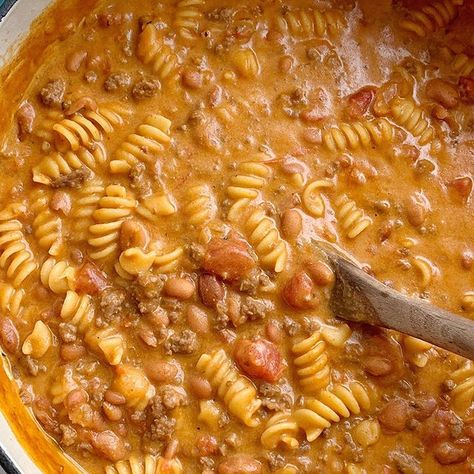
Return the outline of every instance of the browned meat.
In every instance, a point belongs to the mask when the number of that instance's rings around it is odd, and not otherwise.
[[[73,171],[67,175],[63,175],[58,178],[54,179],[51,183],[51,187],[55,189],[60,188],[68,187],[77,189],[81,187],[84,182],[90,175],[90,172],[87,168],[83,167]]]
[[[151,181],[146,172],[146,166],[140,162],[133,166],[129,173],[129,177],[131,181],[131,186],[137,193],[138,197],[144,197],[150,195],[152,191],[151,185]]]
[[[36,114],[34,107],[28,102],[24,102],[18,110],[16,116],[17,121],[19,129],[19,138],[22,139],[28,134],[32,133]]]
[[[58,328],[59,334],[59,336],[62,342],[68,343],[75,342],[77,338],[77,329],[75,325],[67,323],[60,323]]]
[[[294,399],[294,395],[290,385],[288,383],[284,384],[273,384],[265,382],[259,385],[259,393],[262,400],[262,406],[271,411],[281,411],[290,409],[293,404]]]
[[[100,306],[104,320],[111,321],[118,316],[121,311],[124,302],[126,297],[126,294],[124,290],[111,288],[107,288],[101,293],[100,298]]]
[[[190,354],[196,351],[198,347],[198,342],[196,334],[192,330],[185,329],[179,334],[172,334],[169,338],[164,345],[165,351],[169,354],[175,353],[186,354]]]
[[[254,298],[249,296],[244,298],[241,307],[241,314],[244,320],[256,321],[257,320],[266,318],[267,313],[273,309],[273,305],[270,301]]]
[[[123,72],[117,72],[115,73],[111,73],[107,78],[104,83],[104,89],[108,92],[114,92],[120,89],[128,89],[131,85],[132,79],[129,73]]]
[[[40,94],[40,99],[43,104],[48,107],[52,107],[61,108],[66,89],[66,82],[62,79],[56,79],[50,81],[41,89]]]
[[[161,86],[159,80],[149,79],[143,79],[136,83],[135,83],[132,89],[132,97],[136,100],[140,100],[152,97],[160,90]]]

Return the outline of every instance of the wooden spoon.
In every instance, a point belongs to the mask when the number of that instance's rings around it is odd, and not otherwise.
[[[316,245],[327,258],[336,275],[336,280],[330,300],[330,306],[335,316],[349,321],[378,326],[398,331],[420,339],[467,358],[474,360],[474,322],[463,317],[438,308],[419,299],[407,297],[381,283],[363,271],[350,256],[328,243],[317,240]]]

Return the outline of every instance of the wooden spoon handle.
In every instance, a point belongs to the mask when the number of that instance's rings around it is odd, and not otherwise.
[[[407,297],[389,288],[370,276],[343,258],[335,258],[331,255],[331,260],[336,273],[336,283],[331,300],[331,305],[335,315],[341,318],[396,330],[420,339],[470,359],[474,361],[474,322],[436,307],[421,300]]]

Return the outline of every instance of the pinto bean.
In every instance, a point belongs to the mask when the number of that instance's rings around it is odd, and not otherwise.
[[[178,371],[177,367],[170,363],[162,360],[146,360],[144,365],[144,369],[146,374],[151,381],[157,383],[172,383],[176,376]]]
[[[385,405],[379,414],[378,419],[381,424],[389,433],[400,432],[405,429],[409,416],[409,406],[406,400],[400,399],[393,399]]]
[[[392,365],[390,361],[386,358],[378,356],[372,356],[364,359],[363,362],[364,370],[371,375],[376,376],[383,376],[389,374],[392,370]]]
[[[203,262],[203,269],[220,277],[224,280],[238,281],[244,278],[256,265],[256,263],[249,252],[248,246],[242,241],[234,238],[227,240],[216,238],[209,243]]]
[[[18,331],[11,319],[4,317],[0,317],[0,341],[4,349],[8,352],[12,354],[16,353],[18,351],[20,342],[19,335]]]
[[[88,54],[87,51],[81,50],[72,53],[67,56],[66,61],[65,67],[68,72],[77,72],[80,68],[86,59]]]
[[[262,466],[260,462],[254,459],[250,456],[245,454],[241,454],[237,455],[231,456],[219,464],[217,472],[220,474],[260,474],[262,471]]]
[[[205,311],[204,311],[195,305],[189,305],[187,312],[187,321],[189,325],[190,329],[199,334],[207,334],[210,330],[210,325],[208,316]]]
[[[98,454],[112,462],[117,462],[126,457],[127,451],[124,441],[117,436],[113,431],[107,430],[92,436],[92,444],[98,453]]]
[[[71,210],[72,206],[71,198],[69,194],[64,191],[57,190],[53,194],[51,198],[50,204],[50,208],[55,211],[60,211],[64,216],[68,216]]]
[[[204,434],[198,437],[196,442],[196,446],[199,456],[211,456],[218,453],[219,446],[216,438],[208,434]]]
[[[474,78],[468,77],[460,77],[459,79],[458,86],[461,99],[465,102],[470,103],[474,103]]]
[[[36,113],[34,107],[28,102],[24,102],[17,111],[16,118],[18,124],[19,130],[19,136],[22,140],[25,136],[33,131],[34,121],[36,117]]]
[[[212,387],[209,381],[200,376],[191,374],[188,378],[189,386],[191,392],[196,398],[201,399],[207,399],[211,398],[212,394]]]
[[[457,106],[459,102],[459,93],[454,85],[444,80],[436,78],[431,80],[427,82],[426,89],[426,94],[428,98],[435,101],[439,103],[447,109],[452,108]]]
[[[75,288],[78,293],[83,293],[91,295],[97,294],[107,287],[107,277],[93,262],[87,261],[77,272],[76,277]]]
[[[259,339],[254,341],[244,340],[237,342],[234,355],[236,362],[242,370],[250,377],[260,379],[268,382],[273,383],[279,380],[284,369],[282,357],[276,345],[265,339]]]
[[[300,234],[302,230],[302,218],[300,213],[295,209],[287,209],[282,213],[281,220],[281,227],[283,235],[287,240],[293,240],[297,239]]]
[[[353,94],[348,97],[347,112],[350,118],[357,119],[361,118],[365,114],[369,108],[375,96],[375,91],[372,89],[363,89]]]
[[[174,277],[168,279],[165,283],[163,289],[164,293],[168,296],[182,300],[186,300],[192,297],[194,293],[195,289],[193,282],[186,278],[182,278]]]
[[[434,456],[440,464],[445,465],[457,464],[466,460],[467,456],[467,453],[465,449],[456,446],[450,442],[446,441],[441,443],[435,448],[434,452]]]
[[[68,362],[76,360],[85,355],[86,350],[83,346],[75,344],[63,344],[60,349],[60,353],[61,357],[64,361]]]
[[[102,406],[102,409],[105,415],[110,421],[114,421],[114,422],[118,421],[123,417],[123,413],[121,409],[121,408],[108,402],[104,402]]]
[[[199,278],[199,293],[202,301],[205,306],[212,308],[216,308],[217,304],[222,302],[225,297],[225,287],[222,281],[214,275],[208,274],[201,274]]]
[[[292,57],[288,55],[284,55],[286,56],[281,57],[279,61],[279,70],[284,73],[288,73],[292,68],[293,66],[293,62],[294,62]]]
[[[265,331],[266,335],[270,341],[276,344],[278,344],[282,342],[285,336],[285,333],[283,329],[279,323],[275,320],[272,320],[267,323],[265,327]]]
[[[407,216],[409,223],[415,227],[421,226],[424,222],[427,214],[426,209],[419,201],[412,197],[407,201],[406,208]]]
[[[420,421],[424,421],[431,416],[437,407],[437,402],[433,397],[427,396],[420,396],[422,397],[417,397],[415,401],[413,406],[414,410],[413,414],[416,419]]]
[[[461,265],[465,270],[469,270],[473,268],[474,264],[474,253],[470,250],[466,250],[462,253],[461,258]]]
[[[200,89],[203,85],[203,76],[199,71],[195,70],[185,69],[182,73],[181,78],[184,86],[190,89]]]
[[[332,285],[335,280],[335,276],[333,271],[324,261],[316,260],[308,263],[306,267],[309,274],[315,284],[319,286],[325,286]]]
[[[116,405],[124,405],[126,402],[126,398],[121,394],[117,392],[111,390],[107,390],[104,395],[105,400],[110,403]]]
[[[126,250],[130,248],[137,247],[143,249],[146,247],[149,241],[149,235],[147,230],[143,224],[138,221],[134,219],[130,219],[123,222],[121,226],[120,231],[119,243],[121,250]]]
[[[465,198],[469,197],[472,191],[473,187],[473,179],[468,176],[460,177],[456,178],[449,183],[452,188],[458,193],[460,197]]]
[[[308,274],[302,271],[298,273],[288,280],[282,291],[282,296],[285,302],[290,306],[296,309],[315,309],[319,304],[319,299],[315,292],[314,285]]]
[[[74,102],[68,109],[65,114],[65,115],[69,116],[73,115],[82,110],[92,111],[96,111],[98,108],[97,102],[92,98],[88,96],[83,96]]]

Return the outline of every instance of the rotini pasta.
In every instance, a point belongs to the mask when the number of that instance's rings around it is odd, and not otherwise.
[[[412,260],[412,264],[418,273],[421,278],[420,285],[423,291],[432,283],[434,272],[434,268],[430,261],[424,257],[420,256],[415,256]]]
[[[89,227],[89,232],[92,237],[87,241],[94,250],[90,252],[90,257],[95,260],[101,260],[109,258],[117,254],[119,234],[122,223],[127,217],[131,215],[132,211],[136,206],[136,201],[134,197],[128,194],[125,188],[120,185],[109,185],[105,190],[105,195],[99,201],[98,208],[93,212],[92,216],[95,223]]]
[[[326,148],[331,151],[345,151],[349,149],[354,150],[360,148],[366,148],[378,146],[393,140],[394,132],[394,128],[389,121],[383,118],[350,123],[340,123],[337,127],[333,127],[323,133],[322,140]]]
[[[49,257],[42,265],[40,271],[40,279],[44,287],[49,289],[56,294],[65,294],[68,290],[72,290],[75,277],[75,269],[66,262],[64,261],[56,261],[53,257]]]
[[[230,412],[246,425],[252,427],[257,426],[260,422],[254,417],[262,402],[257,397],[256,390],[253,384],[246,378],[241,375],[233,365],[223,349],[211,354],[202,354],[197,363],[197,369],[202,372],[217,392],[218,397],[222,399]]]
[[[465,0],[440,0],[427,5],[418,10],[410,11],[406,19],[401,20],[399,24],[402,29],[413,33],[422,38],[439,29],[446,28],[450,22],[456,18],[458,11],[458,6],[462,5]]]
[[[235,69],[239,76],[249,79],[257,77],[260,73],[260,66],[256,52],[251,48],[240,48],[231,53],[231,57],[233,65]]]
[[[119,260],[115,265],[115,269],[118,275],[127,280],[132,280],[133,278],[150,270],[155,262],[156,256],[156,252],[152,251],[148,253],[137,247],[133,247],[126,250],[121,253]]]
[[[110,163],[110,168],[111,172],[117,174],[129,172],[133,166],[140,162],[149,162],[153,159],[157,159],[157,154],[163,151],[165,146],[170,142],[170,132],[171,122],[166,118],[158,114],[154,114],[146,117],[145,121],[137,128],[136,133],[129,135],[116,152],[114,158]]]
[[[75,379],[73,369],[69,366],[64,366],[60,368],[60,369],[58,374],[52,384],[50,389],[50,393],[52,396],[52,404],[57,405],[63,403],[70,392],[79,387]]]
[[[372,224],[372,220],[366,216],[363,210],[359,209],[354,201],[349,199],[346,195],[341,195],[335,202],[337,210],[336,212],[339,224],[349,240],[357,237]]]
[[[32,134],[39,139],[46,142],[51,143],[54,141],[54,137],[53,126],[64,118],[64,114],[58,110],[50,109],[46,111],[45,115],[42,119],[34,129]]]
[[[289,412],[282,412],[276,414],[269,419],[267,423],[264,431],[261,436],[261,443],[265,449],[276,449],[280,443],[291,449],[295,449],[300,445],[297,439],[297,435],[299,431],[298,425]]]
[[[203,16],[202,11],[204,4],[204,0],[180,0],[176,5],[176,12],[174,26],[178,34],[182,39],[190,41],[195,39],[199,36],[200,30],[200,23]]]
[[[177,211],[177,207],[168,194],[155,194],[153,195],[141,200],[137,208],[137,213],[146,219],[152,222],[158,222],[161,217],[166,217],[175,214]]]
[[[461,306],[463,310],[469,312],[469,313],[474,312],[474,291],[468,291],[466,292],[465,292],[461,299]]]
[[[43,357],[52,345],[53,341],[53,337],[50,329],[43,321],[40,320],[35,323],[33,330],[25,340],[22,346],[22,353],[25,355],[29,355],[35,359],[39,359]]]
[[[159,78],[163,82],[170,84],[176,83],[179,78],[179,71],[180,67],[178,57],[173,51],[171,47],[164,43],[164,39],[160,37],[157,29],[153,24],[148,23],[140,34],[137,53],[139,59],[146,65],[150,65],[153,71]]]
[[[305,207],[312,217],[322,217],[324,213],[325,207],[324,201],[321,195],[321,190],[326,188],[330,188],[334,186],[334,184],[332,181],[325,179],[312,181],[305,189],[303,193],[302,200]]]
[[[155,395],[156,391],[155,387],[149,381],[142,370],[128,365],[118,365],[115,370],[117,373],[112,385],[114,389],[125,397],[127,406],[139,410],[144,410],[153,396]]]
[[[77,170],[85,166],[91,170],[95,170],[100,166],[104,165],[107,159],[105,147],[102,143],[94,143],[89,146],[90,150],[82,147],[77,152],[69,151],[64,154],[56,152],[44,158],[37,166],[33,168],[33,181],[41,184],[50,185],[54,180],[64,176],[69,175],[72,171]]]
[[[81,241],[87,239],[89,228],[93,223],[93,213],[97,208],[101,199],[105,193],[105,188],[100,181],[96,180],[81,188],[78,196],[74,204],[71,215],[73,219],[73,232],[72,236],[74,240]]]
[[[311,442],[318,438],[324,429],[329,427],[333,423],[339,422],[341,418],[349,418],[352,414],[357,415],[363,410],[370,409],[371,403],[368,392],[363,385],[358,382],[352,382],[347,386],[340,384],[336,385],[330,390],[325,390],[321,391],[317,399],[310,399],[306,401],[305,408],[299,409],[294,412],[294,417],[299,426],[306,434],[307,440]]]
[[[62,222],[59,216],[54,214],[49,207],[50,199],[48,195],[43,191],[37,191],[32,197],[31,209],[35,217],[32,224],[33,229],[33,233],[40,247],[47,251],[49,255],[56,256],[60,254],[63,241],[62,234]]]
[[[15,289],[11,284],[0,282],[0,309],[2,313],[16,317],[20,315],[23,308],[22,306],[22,302],[25,295],[25,290],[21,289]]]
[[[449,393],[452,399],[453,399],[454,407],[458,413],[464,414],[471,405],[474,398],[474,366],[472,361],[466,361],[460,368],[451,373],[450,378],[455,384],[454,388],[451,389]]]
[[[111,327],[101,330],[96,330],[92,329],[87,332],[84,339],[87,344],[94,350],[102,353],[105,358],[110,365],[115,366],[120,364],[125,353],[125,342],[121,334],[113,328]]]
[[[421,145],[425,145],[431,142],[434,137],[434,130],[425,117],[423,112],[419,106],[411,99],[399,98],[395,98],[391,105],[391,112],[394,119],[398,124],[406,128],[413,136],[418,138],[418,143]]]
[[[67,322],[76,326],[81,333],[85,334],[91,327],[94,317],[94,309],[90,295],[80,295],[74,291],[68,290],[60,312],[60,317]]]
[[[186,205],[183,210],[187,217],[189,225],[200,227],[204,226],[210,222],[211,220],[215,218],[217,212],[217,208],[214,197],[208,185],[196,185],[188,188],[185,194]]]
[[[342,12],[338,10],[333,10],[321,11],[310,9],[299,9],[287,11],[277,18],[277,27],[282,33],[286,33],[296,38],[307,39],[314,37],[333,36],[337,35],[344,26],[345,22],[344,17]]]
[[[246,234],[249,242],[254,248],[259,260],[263,267],[270,269],[278,273],[284,269],[288,259],[288,251],[286,242],[281,237],[274,220],[266,215],[264,211],[261,207],[252,206],[249,199],[241,199],[233,205],[229,211],[228,217],[231,222],[242,222]]]
[[[426,342],[416,338],[409,336],[404,335],[402,339],[402,343],[404,350],[405,355],[409,362],[414,365],[421,368],[426,366],[429,357],[427,353],[432,347],[432,345]]]
[[[227,195],[234,200],[238,200],[243,198],[254,199],[258,197],[259,193],[266,184],[271,176],[271,168],[264,161],[269,158],[263,154],[257,154],[252,161],[244,162],[240,163],[237,168],[237,174],[231,178],[227,191]]]
[[[177,458],[167,459],[164,457],[156,457],[148,454],[143,457],[133,456],[124,461],[120,461],[113,465],[106,466],[105,470],[105,474],[182,474],[184,471],[181,463]]]
[[[25,239],[22,231],[23,227],[19,221],[15,220],[0,223],[0,268],[6,270],[6,275],[16,289],[37,270],[37,264],[29,246]]]
[[[461,76],[467,76],[471,75],[474,71],[474,59],[465,54],[461,53],[454,56],[450,65],[452,70],[457,74]]]
[[[56,134],[56,143],[59,151],[67,151],[69,148],[75,151],[79,150],[80,146],[89,147],[93,144],[102,140],[103,135],[107,136],[113,133],[116,128],[124,124],[124,118],[129,112],[125,107],[119,104],[108,104],[99,107],[97,111],[86,111],[82,113],[77,113],[68,118],[65,118],[53,126],[53,129]]]
[[[158,273],[162,274],[171,273],[176,270],[180,262],[183,255],[184,251],[182,247],[178,247],[171,251],[166,251],[160,254],[155,257],[154,262],[155,269]]]
[[[322,340],[320,331],[316,331],[309,337],[293,345],[292,350],[294,356],[293,363],[296,368],[296,373],[303,392],[309,394],[313,394],[326,387],[330,382],[331,374],[326,351],[326,343]]]

